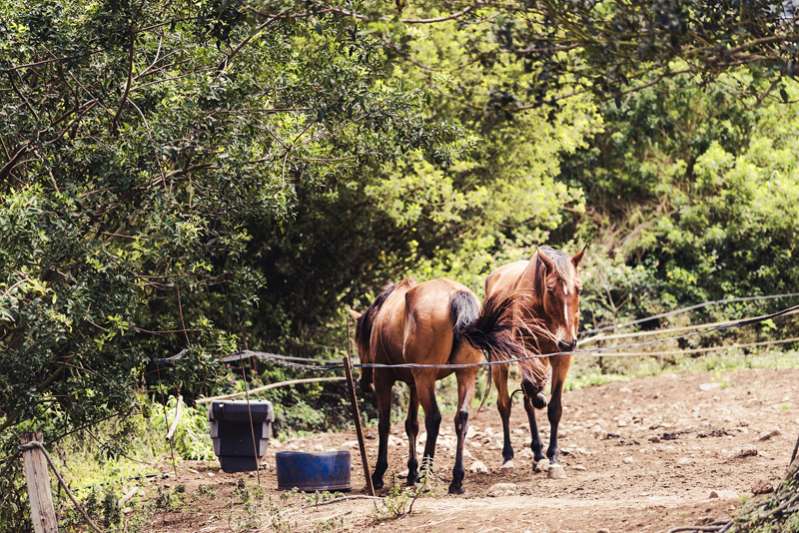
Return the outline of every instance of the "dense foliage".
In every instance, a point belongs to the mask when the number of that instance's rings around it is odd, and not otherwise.
[[[346,8],[318,1],[278,2],[83,0],[0,2],[0,446],[12,454],[18,432],[32,427],[45,431],[48,442],[135,407],[140,390],[192,399],[234,379],[216,360],[243,347],[301,354],[346,347],[345,306],[362,306],[383,282],[405,275],[454,277],[479,290],[486,273],[503,261],[528,255],[536,244],[547,242],[573,249],[589,241],[584,321],[596,325],[706,299],[789,290],[799,282],[794,253],[799,217],[796,140],[799,128],[789,20],[793,15],[764,2],[707,5],[700,2],[553,2],[506,4],[421,3],[389,9],[379,1],[348,2]],[[292,426],[323,426],[341,402],[340,388],[316,387],[275,392],[279,403],[299,407],[283,417]],[[0,462],[0,529],[26,523],[18,495],[17,461]],[[151,360],[184,353],[174,370],[154,370]],[[267,368],[262,379],[277,379],[284,371]]]

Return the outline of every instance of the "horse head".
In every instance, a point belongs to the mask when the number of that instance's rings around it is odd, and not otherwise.
[[[559,352],[570,352],[576,348],[579,324],[579,304],[581,285],[578,269],[586,248],[573,256],[543,245],[537,252],[535,258],[535,297],[539,314],[538,318],[544,322],[549,333],[549,340]]]

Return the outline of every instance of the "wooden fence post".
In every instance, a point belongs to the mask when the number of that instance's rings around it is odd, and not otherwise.
[[[375,492],[369,470],[368,459],[365,447],[365,443],[356,390],[352,374],[352,368],[349,354],[343,358],[345,373],[347,380],[350,397],[352,413],[356,428],[356,432],[366,484],[368,495],[375,496]]]
[[[54,508],[52,497],[48,464],[42,450],[37,447],[23,447],[22,456],[26,481],[30,500],[31,516],[35,533],[58,533],[57,519]],[[42,433],[23,433],[20,440],[23,446],[33,441],[42,442]]]

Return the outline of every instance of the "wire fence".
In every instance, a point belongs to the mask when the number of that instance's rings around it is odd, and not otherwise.
[[[799,305],[793,305],[771,313],[737,319],[617,335],[599,336],[590,337],[579,342],[577,349],[570,351],[558,351],[542,353],[533,353],[520,357],[501,359],[493,359],[472,363],[413,363],[409,362],[395,363],[361,362],[353,363],[353,368],[429,369],[459,369],[512,364],[537,359],[566,355],[580,357],[628,357],[663,356],[702,353],[732,349],[743,349],[787,344],[799,341],[799,337],[708,347],[701,347],[676,350],[630,351],[621,351],[629,349],[655,345],[705,334],[716,331],[726,331],[762,323],[770,320],[793,316],[799,314]],[[224,364],[253,358],[287,367],[320,371],[337,371],[343,368],[343,363],[313,357],[290,356],[282,354],[250,350],[244,350],[220,359]],[[676,310],[671,315],[697,309],[715,303],[725,303],[763,299],[773,299],[799,296],[798,292],[762,297],[740,298],[708,302]],[[638,342],[606,345],[593,348],[580,348],[579,346],[606,341],[662,335],[668,333],[670,336]],[[640,324],[655,317],[662,318],[666,314],[660,314],[634,322]],[[175,356],[165,360],[174,360]]]
[[[591,335],[605,331],[612,331],[646,323],[652,321],[671,317],[709,307],[739,303],[743,303],[757,301],[766,301],[799,297],[799,292],[790,292],[768,295],[740,297],[735,297],[708,301],[676,309],[635,320],[617,324],[612,324],[584,331],[582,335]]]

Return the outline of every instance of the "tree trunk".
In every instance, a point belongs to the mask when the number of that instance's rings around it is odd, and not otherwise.
[[[735,519],[732,526],[726,531],[733,532],[746,532],[755,530],[759,528],[770,531],[799,531],[799,456],[794,456],[793,461],[789,467],[787,476],[767,499],[757,502],[752,506],[747,506],[739,517]]]

